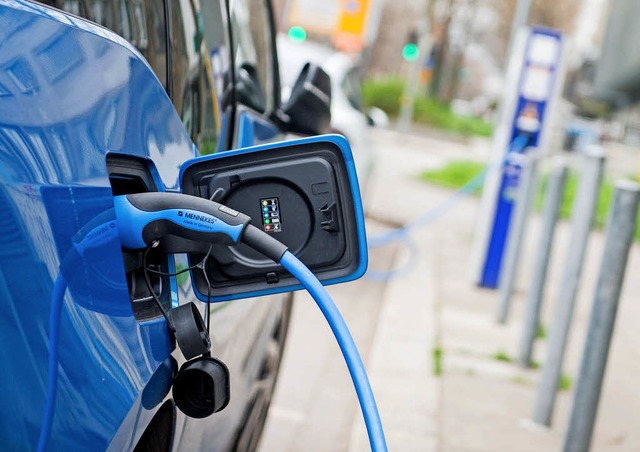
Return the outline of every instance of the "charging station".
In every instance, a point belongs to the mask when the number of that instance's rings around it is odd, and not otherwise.
[[[563,77],[563,37],[559,31],[540,27],[524,28],[516,38],[507,73],[505,96],[502,101],[502,116],[493,137],[491,162],[485,183],[473,252],[473,271],[475,282],[479,286],[494,289],[498,287],[516,196],[521,178],[523,154],[544,153],[549,136],[550,119],[556,106]]]

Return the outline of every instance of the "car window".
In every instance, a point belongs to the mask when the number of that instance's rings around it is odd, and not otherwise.
[[[234,61],[236,72],[236,90],[238,101],[262,113],[273,111],[275,103],[274,58],[272,44],[272,32],[268,7],[266,0],[230,0],[231,25]]]
[[[206,46],[203,41],[203,23],[191,0],[172,0],[168,2],[171,28],[171,68],[172,100],[175,107],[193,141],[203,154],[216,151],[221,125],[219,107],[222,97],[216,88],[215,78]],[[46,3],[97,23],[117,33],[132,43],[144,56],[166,89],[167,85],[166,28],[164,6],[164,0],[50,0]],[[224,35],[224,23],[220,20],[215,24],[208,24]],[[215,4],[208,4],[208,9],[215,10]]]
[[[86,17],[86,11],[84,2],[80,0],[69,0],[61,2],[61,4],[56,4],[56,2],[48,1],[44,1],[42,2],[51,6],[56,6],[68,12],[81,17]]]
[[[140,23],[145,25],[143,29],[141,24],[139,30],[145,30],[139,36],[139,44],[138,48],[144,56],[166,89],[166,40],[164,10],[164,4],[163,0],[136,0],[134,4],[139,4],[138,10],[135,14],[140,17]]]
[[[103,0],[87,0],[86,2],[91,20],[105,27],[115,31],[121,35],[124,27],[120,26],[118,19],[116,15],[118,11],[117,5],[113,1]]]
[[[209,153],[225,147],[225,143],[219,143],[222,125],[222,118],[229,107],[231,102],[230,93],[230,55],[225,12],[223,0],[206,2],[200,12],[199,23],[201,23],[203,40],[201,47],[205,71],[205,80],[208,94],[203,112],[203,122],[205,126],[202,136],[202,143],[199,147],[203,153]]]
[[[194,47],[194,41],[197,31],[189,3],[182,0],[172,0],[168,2],[169,6],[171,31],[171,63],[172,91],[173,103],[185,126],[192,138],[197,134],[197,105],[195,105],[197,94],[198,85],[196,80],[199,74],[198,67],[199,62]]]
[[[53,6],[70,13],[97,23],[115,32],[132,43],[144,56],[166,89],[166,40],[164,10],[164,0],[45,0],[41,2]]]
[[[218,100],[220,96],[217,94],[204,35],[205,26],[199,11],[195,10],[191,0],[174,0],[170,3],[172,34],[172,52],[173,101],[186,129],[201,153],[213,153],[217,148],[221,125],[220,120]],[[207,3],[205,8],[212,9],[218,7],[213,3]],[[207,25],[211,27],[224,27],[223,23]]]
[[[147,25],[145,19],[145,14],[143,9],[142,0],[133,0],[128,6],[130,13],[130,17],[132,28],[132,37],[131,42],[143,53],[147,50],[148,42],[148,36]]]

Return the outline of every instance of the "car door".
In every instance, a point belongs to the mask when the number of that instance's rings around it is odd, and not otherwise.
[[[193,144],[163,87],[149,65],[129,42],[103,27],[30,1],[0,1],[0,175],[0,202],[4,211],[0,232],[7,241],[0,254],[0,292],[6,311],[0,318],[0,356],[5,364],[0,380],[5,391],[0,413],[0,434],[4,449],[35,449],[43,423],[47,400],[53,400],[51,432],[45,443],[49,449],[125,449],[134,446],[169,390],[170,378],[161,379],[153,391],[144,393],[154,375],[164,367],[171,368],[172,341],[160,312],[149,304],[143,290],[131,295],[118,238],[111,233],[110,212],[113,207],[113,194],[149,190],[178,189],[179,166],[193,155]],[[169,306],[177,302],[172,280],[157,280],[163,305]],[[159,258],[157,267],[172,270],[169,261]],[[48,380],[52,368],[59,372],[56,381]],[[49,355],[52,348],[58,351],[52,362]],[[53,398],[46,398],[53,388]]]
[[[262,85],[269,108],[259,113],[245,106],[237,92],[242,91],[235,82],[238,78],[231,44],[234,40],[230,25],[229,3],[223,0],[129,0],[84,0],[86,17],[98,21],[131,41],[152,63],[189,135],[196,146],[195,154],[206,154],[279,138],[279,131],[267,118],[268,112],[278,106],[271,100],[279,82],[274,78]],[[213,353],[227,364],[232,375],[231,386],[233,397],[224,411],[204,420],[188,419],[177,412],[176,422],[171,422],[161,410],[146,429],[156,433],[175,425],[174,448],[179,449],[236,450],[251,449],[259,437],[273,389],[281,356],[291,302],[288,294],[214,305],[211,314]],[[190,277],[165,278],[164,286],[172,288],[180,303],[194,301],[204,314],[204,306],[194,295]],[[135,35],[138,27],[127,25],[137,2],[141,2],[148,26],[156,35],[147,30],[147,46],[139,45],[145,41]],[[263,33],[271,33],[271,19],[268,2],[261,2],[262,15],[253,17],[251,23],[237,22],[238,33],[250,25]],[[275,71],[275,55],[271,49],[264,48],[260,50],[270,59],[259,59],[264,68]],[[175,268],[182,269],[190,266],[186,255],[175,255]],[[131,163],[125,160],[117,163],[120,178]],[[128,280],[141,282],[143,278],[139,271],[131,274]],[[136,285],[143,290],[135,299],[149,299],[143,284]],[[167,48],[166,57],[150,49],[161,49],[163,45]],[[167,37],[163,40],[159,31],[164,27]],[[159,268],[172,263],[153,262]],[[166,23],[161,20],[165,15],[171,19]],[[266,36],[268,43],[273,38]]]

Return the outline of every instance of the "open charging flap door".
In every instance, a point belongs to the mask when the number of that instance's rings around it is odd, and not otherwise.
[[[353,158],[348,142],[340,135],[324,135],[297,140],[261,145],[197,158],[186,163],[181,170],[181,184],[183,193],[213,200],[250,216],[252,224],[286,245],[325,285],[349,281],[361,277],[367,269],[367,253],[363,211]],[[302,288],[296,280],[279,265],[245,245],[234,247],[214,245],[206,269],[211,286],[211,301],[221,301],[290,291]],[[196,293],[200,299],[206,300],[208,291],[206,280],[201,271],[194,271],[192,276]],[[199,262],[207,252],[209,245],[194,243],[190,262]]]

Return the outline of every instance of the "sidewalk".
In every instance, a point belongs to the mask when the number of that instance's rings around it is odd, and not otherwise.
[[[532,216],[508,323],[503,326],[495,322],[498,299],[497,292],[477,288],[468,273],[468,263],[478,198],[466,199],[444,217],[412,235],[420,254],[415,270],[407,276],[385,284],[364,279],[343,288],[339,302],[349,325],[356,324],[354,335],[363,355],[374,389],[391,451],[462,451],[466,452],[513,451],[560,451],[572,398],[571,390],[559,392],[551,430],[530,423],[539,370],[526,370],[504,360],[515,358],[520,339],[523,306],[539,230],[539,218]],[[324,409],[315,410],[286,394],[300,390],[306,398],[314,398],[299,380],[288,379],[286,365],[276,397],[261,450],[295,451],[299,450],[356,451],[369,450],[364,426],[350,383],[342,372],[318,368],[320,383],[332,384],[332,390],[315,396]],[[640,391],[636,382],[640,371],[640,342],[636,339],[640,316],[640,280],[634,277],[640,267],[640,249],[637,244],[632,251],[619,309],[592,445],[592,451],[640,451],[640,434],[636,425],[640,415]],[[419,183],[414,176],[424,168],[435,167],[452,158],[482,158],[486,151],[480,142],[473,146],[412,137],[397,137],[393,132],[384,132],[375,138],[380,146],[380,158],[366,205],[372,218],[408,222],[448,197],[451,192]],[[594,233],[590,241],[563,371],[575,385],[603,242],[601,233]],[[548,330],[568,240],[568,224],[561,224],[557,233],[544,306],[543,321]],[[399,246],[371,253],[370,268],[402,265],[409,252]],[[545,340],[539,340],[534,351],[535,362],[543,363]],[[340,399],[344,408],[338,414],[326,400],[330,393]],[[368,220],[369,235],[385,227],[380,221]],[[303,347],[306,340],[300,335],[290,349]],[[321,357],[334,361],[342,359],[331,352]]]

